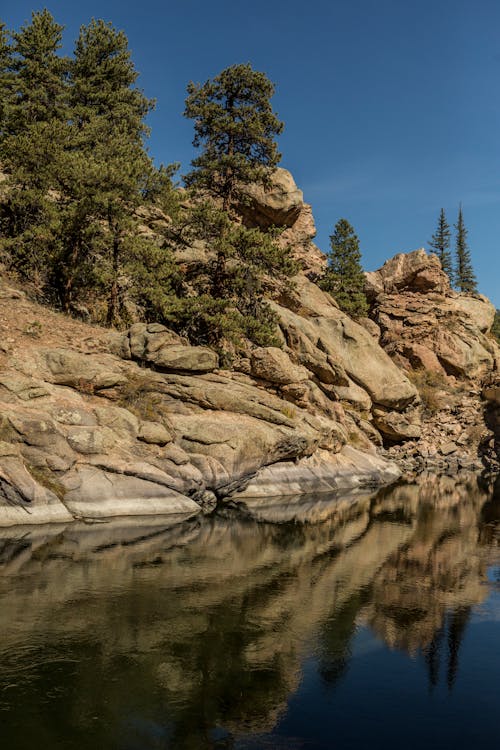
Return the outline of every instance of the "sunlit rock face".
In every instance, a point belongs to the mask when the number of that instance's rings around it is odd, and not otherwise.
[[[490,456],[492,464],[496,469],[500,468],[500,375],[497,373],[491,376],[487,381],[484,386],[482,394],[487,403],[486,419],[488,425],[494,434],[494,439],[488,447],[490,450]],[[497,461],[495,464],[493,457],[493,451],[496,453]]]
[[[495,308],[489,300],[481,295],[460,294],[451,290],[448,277],[443,272],[438,258],[422,249],[406,254],[401,253],[385,263],[381,269],[366,274],[366,293],[372,304],[372,317],[381,329],[381,345],[399,365],[409,370],[423,368],[464,378],[481,378],[494,369],[499,358],[499,349],[489,334],[494,321]]]
[[[360,491],[328,501],[327,497],[245,499],[234,509],[208,519],[197,518],[176,525],[150,519],[123,521],[91,527],[75,524],[51,529],[3,530],[0,537],[0,678],[11,681],[28,660],[32,674],[42,674],[47,659],[74,659],[84,652],[87,660],[66,676],[72,686],[59,694],[60,708],[75,722],[80,710],[74,702],[80,691],[86,694],[86,712],[104,716],[103,731],[117,743],[121,735],[120,717],[144,706],[168,709],[173,731],[199,745],[206,741],[209,727],[223,726],[232,731],[265,731],[274,725],[300,681],[305,644],[313,642],[324,681],[334,683],[349,669],[351,642],[357,626],[364,621],[389,646],[424,655],[432,683],[438,658],[448,659],[448,679],[453,682],[469,610],[486,596],[485,569],[498,553],[500,518],[498,502],[479,487],[475,479],[428,478],[421,483],[372,494]],[[42,686],[40,675],[18,708],[36,700]],[[34,716],[40,732],[48,731],[50,712]],[[108,696],[103,707],[100,690]],[[96,682],[101,690],[87,689]]]
[[[302,192],[297,186],[291,173],[286,169],[278,168],[271,177],[268,186],[252,185],[244,186],[243,190],[247,199],[238,207],[244,222],[248,227],[258,227],[265,230],[271,227],[285,227],[279,242],[292,248],[293,254],[305,272],[314,276],[322,275],[327,263],[326,257],[312,242],[317,233],[311,207],[304,202]]]

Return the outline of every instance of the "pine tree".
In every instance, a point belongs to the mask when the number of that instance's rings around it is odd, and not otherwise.
[[[463,216],[462,206],[460,204],[458,218],[455,227],[457,233],[456,238],[455,254],[456,260],[456,285],[460,292],[477,293],[477,286],[476,279],[472,264],[470,252],[467,242],[467,231],[465,227]]]
[[[33,13],[31,22],[12,34],[12,45],[6,45],[6,33],[4,29],[2,42],[3,72],[3,88],[7,96],[4,102],[1,125],[0,160],[4,169],[9,175],[9,192],[0,214],[0,225],[3,237],[1,244],[13,267],[36,283],[41,289],[44,285],[53,254],[57,252],[59,219],[54,199],[49,192],[57,187],[57,178],[66,113],[66,82],[67,60],[58,55],[62,38],[62,26],[56,23],[48,11]]]
[[[4,131],[9,109],[14,93],[14,74],[12,68],[13,61],[12,58],[12,50],[9,39],[9,33],[4,23],[0,21],[0,139],[4,137]]]
[[[204,241],[213,261],[206,272],[192,282],[199,296],[183,300],[177,313],[180,321],[184,317],[191,339],[219,345],[223,339],[236,341],[243,336],[261,345],[277,344],[276,319],[264,297],[268,290],[270,276],[276,281],[284,280],[297,271],[289,249],[278,245],[276,229],[265,233],[257,229],[248,229],[240,225],[237,207],[243,200],[242,187],[251,183],[266,185],[280,158],[274,138],[282,131],[283,126],[273,111],[270,102],[274,87],[263,72],[255,72],[249,64],[230,67],[203,85],[189,84],[184,115],[195,120],[194,145],[203,151],[192,163],[194,169],[184,178],[195,197],[191,219],[193,234]]]
[[[126,265],[130,262],[137,268],[137,257],[146,253],[144,239],[137,239],[135,210],[143,200],[143,191],[154,168],[144,148],[143,137],[148,132],[143,119],[153,104],[134,85],[138,75],[131,59],[126,35],[101,20],[95,20],[81,28],[75,47],[74,60],[71,67],[69,104],[71,115],[65,165],[60,175],[65,203],[66,244],[59,261],[58,285],[62,304],[66,309],[70,306],[75,290],[82,285],[99,287],[107,297],[107,322],[112,325],[120,321],[122,313],[122,287],[131,284],[126,278]]]
[[[436,231],[429,242],[429,246],[434,249],[441,263],[443,271],[447,274],[450,280],[453,284],[453,268],[452,257],[450,249],[450,243],[451,233],[450,228],[447,222],[444,209],[441,208],[440,214]]]
[[[68,66],[68,58],[61,57],[58,52],[62,45],[63,26],[57,24],[47,9],[40,12],[33,12],[31,22],[12,34],[12,68],[16,75],[16,102],[8,122],[7,133],[12,134],[24,133],[34,123],[47,123],[54,119],[60,120],[64,117],[65,99],[65,78]]]
[[[329,264],[324,276],[320,283],[321,288],[331,293],[343,311],[355,318],[366,316],[368,311],[368,305],[364,290],[365,281],[361,263],[361,254],[359,248],[359,240],[353,228],[346,219],[340,219],[336,224],[333,233],[330,237],[330,243]]]
[[[274,86],[264,73],[253,70],[249,64],[237,64],[226,69],[213,79],[201,85],[189,83],[184,116],[195,120],[195,137],[193,143],[194,147],[202,147],[202,154],[191,162],[195,169],[185,177],[186,184],[220,198],[225,211],[229,211],[237,198],[238,188],[242,184],[263,183],[279,162],[280,156],[274,138],[282,132],[283,126],[272,109],[270,99],[274,92]]]

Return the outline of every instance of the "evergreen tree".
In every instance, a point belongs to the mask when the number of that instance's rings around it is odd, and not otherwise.
[[[462,207],[460,204],[457,223],[454,225],[457,233],[456,238],[455,254],[456,258],[456,285],[460,292],[477,293],[477,288],[476,279],[472,264],[470,252],[467,242],[467,231],[464,224]]]
[[[343,311],[355,318],[366,316],[368,312],[368,305],[364,290],[365,281],[361,263],[361,254],[359,248],[359,240],[353,228],[346,219],[341,219],[335,224],[334,232],[330,237],[330,243],[329,264],[324,276],[320,283],[321,288],[331,293]]]
[[[74,293],[81,285],[99,287],[107,298],[106,320],[110,324],[119,323],[122,316],[123,292],[131,284],[125,270],[129,262],[137,269],[137,258],[145,253],[145,240],[137,238],[135,210],[144,199],[144,189],[154,169],[144,147],[143,138],[147,131],[143,118],[153,105],[134,84],[138,75],[131,59],[126,36],[101,20],[94,20],[87,26],[82,27],[75,47],[74,60],[71,67],[69,103],[71,113],[65,164],[60,175],[65,205],[66,243],[58,263],[58,287],[63,306],[67,309],[71,304]]]
[[[33,123],[48,122],[54,119],[60,120],[64,117],[65,101],[65,78],[68,66],[68,59],[60,56],[57,51],[61,48],[63,26],[57,24],[47,9],[40,12],[33,12],[31,22],[12,34],[12,68],[16,76],[15,94],[16,100],[7,125],[7,134],[24,133]]]
[[[450,243],[451,233],[450,228],[447,222],[444,209],[441,208],[440,214],[436,231],[429,242],[429,246],[436,251],[436,254],[440,260],[443,271],[449,276],[451,283],[453,283],[453,268],[452,257],[450,249]]]
[[[203,151],[192,163],[194,170],[184,178],[195,197],[195,204],[190,218],[193,235],[204,240],[213,262],[193,283],[198,295],[181,301],[177,314],[186,324],[191,339],[219,345],[223,339],[237,340],[244,336],[261,345],[277,344],[276,319],[264,297],[269,291],[271,276],[274,282],[286,279],[297,270],[288,250],[277,242],[278,232],[273,228],[267,233],[241,226],[236,206],[244,200],[241,187],[250,183],[266,184],[280,158],[274,138],[283,128],[269,102],[275,88],[263,73],[254,71],[250,65],[234,65],[203,85],[189,84],[184,115],[195,120],[194,145]]]
[[[12,68],[12,49],[9,40],[9,33],[4,23],[0,21],[0,138],[3,138],[6,120],[8,115],[9,105],[12,99],[14,92],[14,76]]]
[[[238,187],[243,184],[264,182],[281,158],[274,138],[282,132],[283,126],[272,109],[270,99],[274,92],[274,86],[264,73],[253,70],[249,64],[237,64],[226,69],[213,79],[201,85],[189,83],[184,116],[195,120],[195,137],[193,143],[194,147],[202,147],[202,154],[192,162],[194,170],[186,176],[186,184],[220,198],[225,211],[230,210],[238,195]]]
[[[0,213],[1,247],[8,254],[12,266],[42,287],[58,243],[58,229],[59,219],[53,195],[49,191],[56,188],[62,139],[66,114],[66,74],[68,61],[58,55],[62,38],[62,27],[56,23],[48,11],[33,13],[31,22],[12,34],[12,45],[6,45],[6,33],[3,29],[2,50],[2,89],[6,94],[3,104],[0,146],[0,161],[10,177],[8,195]]]

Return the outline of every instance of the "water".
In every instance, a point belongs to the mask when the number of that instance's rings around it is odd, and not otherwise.
[[[262,501],[167,527],[164,520],[0,531],[0,746],[12,750],[126,750],[230,748],[235,750],[267,748],[317,750],[353,748],[494,748],[500,744],[500,492],[483,490],[475,477],[456,480],[441,478],[372,495],[354,495],[335,500],[326,497]]]

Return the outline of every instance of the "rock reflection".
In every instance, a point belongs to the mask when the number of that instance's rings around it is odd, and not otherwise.
[[[256,499],[216,515],[165,528],[164,521],[63,527],[50,530],[2,530],[0,539],[0,683],[7,686],[0,695],[10,746],[25,748],[35,743],[55,747],[67,737],[78,738],[77,747],[178,748],[231,747],[231,735],[271,731],[300,681],[303,658],[313,651],[317,654],[321,676],[333,686],[348,670],[353,636],[359,623],[366,623],[388,646],[424,656],[431,686],[436,685],[443,667],[450,690],[457,678],[461,643],[472,607],[486,598],[485,573],[499,546],[500,492],[488,493],[473,476],[462,480],[430,477],[414,485],[406,485],[374,495],[358,494],[339,499],[289,498],[280,505]],[[29,705],[30,723],[22,722]]]

